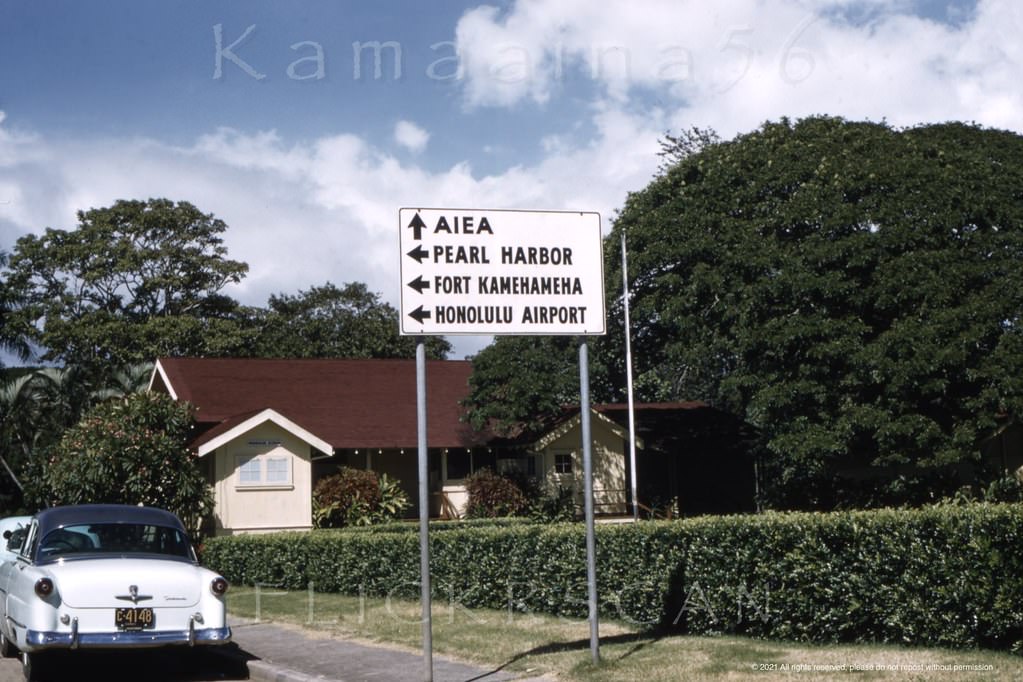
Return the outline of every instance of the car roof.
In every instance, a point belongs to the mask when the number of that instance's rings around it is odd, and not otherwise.
[[[176,515],[160,508],[107,504],[89,504],[48,508],[36,513],[35,517],[38,522],[37,536],[42,537],[54,529],[72,525],[121,523],[130,524],[142,524],[172,527],[185,532],[183,525]]]

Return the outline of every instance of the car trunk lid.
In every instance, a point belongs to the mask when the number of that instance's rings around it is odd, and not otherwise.
[[[140,606],[161,607],[189,607],[198,603],[203,586],[200,572],[191,563],[158,559],[113,558],[61,562],[48,567],[53,574],[60,599],[71,608],[106,608]]]

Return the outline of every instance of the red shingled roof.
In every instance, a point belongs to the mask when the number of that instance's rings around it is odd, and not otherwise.
[[[199,424],[228,426],[269,407],[337,448],[413,448],[417,446],[416,369],[415,360],[161,358],[154,376],[154,389],[164,383],[171,394],[198,407],[196,418]],[[427,440],[429,447],[467,447],[485,440],[460,421],[463,411],[459,403],[468,393],[472,364],[467,361],[428,361],[426,369],[427,399]]]

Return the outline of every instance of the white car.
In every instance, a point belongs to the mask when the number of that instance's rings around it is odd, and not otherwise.
[[[0,519],[0,555],[0,562],[15,560],[26,532],[31,520],[31,516],[14,516]]]
[[[221,645],[230,641],[224,596],[228,586],[223,576],[199,566],[187,533],[177,516],[161,509],[121,505],[83,505],[43,509],[33,517],[15,560],[0,563],[0,647],[4,656],[12,655],[14,646],[21,651],[26,680],[37,679],[48,662],[46,651],[56,649],[159,647],[173,645]]]

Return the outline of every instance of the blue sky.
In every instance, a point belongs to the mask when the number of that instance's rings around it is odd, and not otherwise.
[[[1023,11],[1014,0],[953,1],[777,0],[594,2],[590,0],[506,0],[499,2],[169,2],[0,0],[0,248],[9,252],[18,236],[52,227],[73,228],[76,210],[108,205],[117,199],[163,196],[191,202],[227,221],[229,254],[250,264],[252,274],[230,294],[249,304],[262,304],[271,292],[292,292],[325,282],[363,281],[394,305],[398,295],[397,210],[404,205],[596,210],[608,225],[628,192],[643,188],[657,167],[657,140],[664,132],[697,125],[713,127],[726,138],[753,129],[765,120],[822,113],[906,125],[956,119],[1023,132]],[[456,339],[457,355],[472,352],[487,340]],[[380,45],[380,75],[375,74],[373,43]]]

